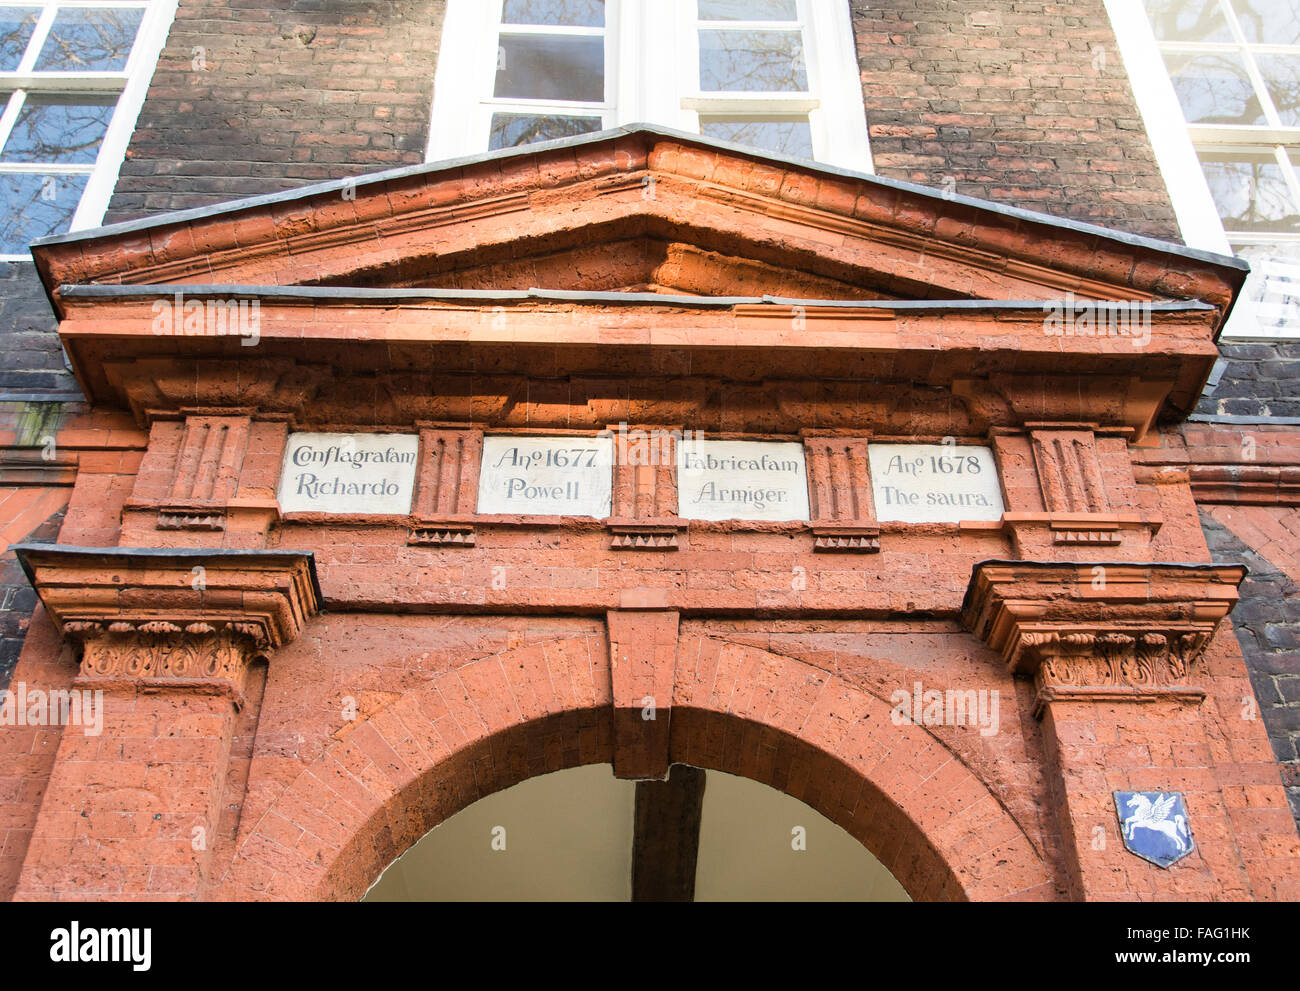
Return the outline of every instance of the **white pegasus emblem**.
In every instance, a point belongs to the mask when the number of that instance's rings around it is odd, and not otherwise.
[[[1183,854],[1189,847],[1190,834],[1183,815],[1176,815],[1170,820],[1169,813],[1178,798],[1176,794],[1158,795],[1154,804],[1143,794],[1136,794],[1127,801],[1127,807],[1136,810],[1121,822],[1124,838],[1132,839],[1135,829],[1142,828],[1157,831],[1169,837],[1175,844],[1178,852]]]

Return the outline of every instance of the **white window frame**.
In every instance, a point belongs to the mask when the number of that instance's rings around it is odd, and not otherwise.
[[[180,0],[0,0],[0,7],[43,7],[21,62],[13,71],[0,71],[0,92],[12,92],[0,113],[0,149],[6,144],[27,94],[117,96],[117,100],[94,163],[64,164],[42,163],[0,163],[0,172],[48,175],[90,175],[68,230],[73,232],[101,225],[151,79]],[[117,72],[36,71],[34,64],[53,24],[57,8],[144,8],[144,12],[127,64]],[[0,261],[30,261],[30,254],[0,254]]]
[[[497,46],[503,0],[448,0],[437,72],[426,161],[436,161],[487,152],[491,113],[517,110],[599,115],[605,128],[643,122],[698,133],[701,113],[771,115],[774,119],[808,113],[816,161],[866,173],[874,172],[848,0],[797,0],[809,83],[808,94],[700,93],[697,7],[697,0],[606,0],[606,102],[602,105],[494,99]],[[793,23],[716,22],[729,28],[791,27]],[[586,33],[577,28],[548,28],[542,32],[566,34]],[[510,26],[510,33],[528,30]]]
[[[1291,144],[1292,158],[1300,163],[1300,128],[1278,128],[1271,106],[1266,103],[1270,124],[1222,126],[1188,124],[1165,64],[1162,51],[1141,0],[1104,0],[1130,82],[1185,242],[1191,247],[1232,255],[1231,239],[1222,221],[1196,151],[1197,142],[1203,147],[1217,146],[1227,151],[1245,147],[1267,153],[1276,145]],[[1283,339],[1300,338],[1300,319],[1280,328],[1258,318],[1256,306],[1242,295],[1224,331],[1223,337]],[[1263,245],[1269,243],[1300,246],[1300,236],[1294,234],[1241,232],[1236,240]],[[1223,46],[1178,42],[1179,49],[1217,51]],[[1300,180],[1283,170],[1293,196],[1300,204]],[[1228,14],[1229,28],[1239,43],[1244,38],[1234,17]],[[1263,88],[1251,61],[1246,61],[1253,85]],[[1268,46],[1251,44],[1251,49],[1268,51]]]

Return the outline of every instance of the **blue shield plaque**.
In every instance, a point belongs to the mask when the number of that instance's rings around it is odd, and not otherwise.
[[[1162,868],[1167,868],[1192,852],[1195,846],[1191,833],[1188,814],[1183,795],[1177,792],[1137,792],[1117,791],[1113,793],[1124,845],[1129,852]]]

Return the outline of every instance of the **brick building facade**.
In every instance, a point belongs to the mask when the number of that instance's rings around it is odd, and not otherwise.
[[[915,898],[1300,898],[1300,617],[1296,610],[1300,433],[1296,343],[1220,337],[1246,269],[1182,245],[1177,215],[1104,4],[848,3],[875,180],[652,128],[425,166],[446,3],[179,0],[103,218],[118,228],[38,243],[33,262],[3,262],[0,503],[5,547],[0,677],[28,686],[104,690],[105,735],[88,741],[54,728],[0,728],[0,891],[7,897],[357,898],[410,843],[469,802],[537,773],[596,762],[629,779],[661,778],[673,762],[741,774],[798,797],[858,837]],[[674,473],[615,463],[609,518],[481,515],[475,506],[484,436],[593,436],[622,424],[729,440],[798,442],[808,458],[810,509],[805,522],[688,523]],[[418,435],[419,461],[412,512],[380,516],[285,512],[276,500],[287,438],[308,431]],[[908,524],[881,519],[856,468],[871,445],[945,440],[993,450],[1007,514],[1000,521]],[[1199,849],[1166,872],[1124,851],[1111,792],[1178,789],[1187,796]],[[1005,730],[988,740],[951,727],[895,726],[885,699],[914,683],[1002,693]],[[1079,299],[1153,304],[1151,343],[1042,334],[1044,304],[1069,291]],[[258,301],[260,341],[151,331],[178,286],[199,302]],[[642,698],[668,699],[662,720],[641,718]],[[176,673],[178,650],[206,668]]]

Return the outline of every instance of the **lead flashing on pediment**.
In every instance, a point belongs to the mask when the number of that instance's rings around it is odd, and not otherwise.
[[[467,303],[546,302],[671,306],[685,308],[726,308],[757,305],[791,307],[920,312],[973,311],[1041,311],[1057,302],[1052,300],[834,300],[762,296],[740,297],[708,297],[638,292],[580,291],[537,289],[515,290],[401,289],[303,286],[180,285],[130,285],[84,284],[60,286],[59,293],[65,299],[169,299],[179,294],[191,298],[249,298],[283,300],[316,300],[338,302],[377,302],[430,301]],[[1146,300],[1098,300],[1098,306],[1144,306],[1154,313],[1206,312],[1215,310],[1215,306],[1198,300],[1154,302]]]

